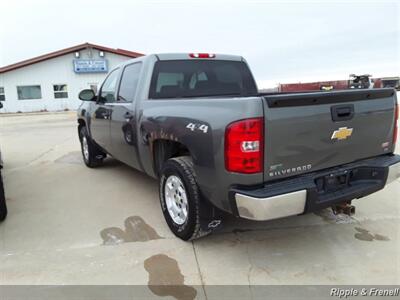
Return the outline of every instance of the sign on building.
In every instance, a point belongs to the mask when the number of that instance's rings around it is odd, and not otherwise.
[[[108,72],[107,60],[105,59],[75,59],[74,61],[73,59],[74,72],[77,73],[97,73]]]

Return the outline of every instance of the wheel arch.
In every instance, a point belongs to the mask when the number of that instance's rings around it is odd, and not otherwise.
[[[189,156],[193,158],[189,149],[186,145],[180,142],[167,139],[157,139],[152,142],[153,162],[153,170],[157,177],[159,176],[159,173],[162,168],[164,163],[169,159],[181,156]]]

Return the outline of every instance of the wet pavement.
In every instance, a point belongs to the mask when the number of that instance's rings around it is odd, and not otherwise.
[[[0,143],[5,162],[4,177],[9,215],[6,221],[0,225],[0,284],[134,284],[148,286],[149,294],[180,299],[206,298],[202,285],[237,284],[241,285],[266,284],[400,284],[400,180],[395,182],[376,194],[354,201],[356,212],[355,216],[335,215],[328,209],[318,213],[266,222],[254,222],[228,217],[221,229],[213,235],[191,242],[183,242],[172,235],[164,221],[159,203],[157,181],[110,158],[99,169],[86,168],[81,159],[74,113],[59,113],[22,116],[0,116]],[[171,287],[159,287],[164,283]]]

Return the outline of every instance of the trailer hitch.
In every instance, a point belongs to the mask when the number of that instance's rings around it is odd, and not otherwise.
[[[351,202],[343,202],[332,206],[333,213],[336,215],[341,213],[346,215],[351,216],[355,214],[355,206],[351,205]]]

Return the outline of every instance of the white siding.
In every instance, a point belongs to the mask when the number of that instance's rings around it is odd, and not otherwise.
[[[58,111],[66,109],[73,110],[77,109],[81,102],[78,98],[78,94],[80,90],[87,88],[92,84],[100,85],[106,75],[105,73],[74,73],[73,66],[74,53],[70,53],[56,58],[51,59],[4,73],[0,74],[0,87],[4,87],[5,96],[6,100],[2,102],[4,106],[0,112],[4,113],[17,112],[30,112],[43,110],[52,111]],[[25,85],[41,85],[42,99],[22,100],[18,100],[17,90],[17,86],[22,86]],[[107,59],[109,70],[131,58],[124,56],[106,52],[104,59]],[[68,98],[58,99],[54,98],[53,84],[68,84]],[[80,50],[80,59],[88,59],[89,50]],[[92,59],[99,59],[98,50],[92,48]]]

